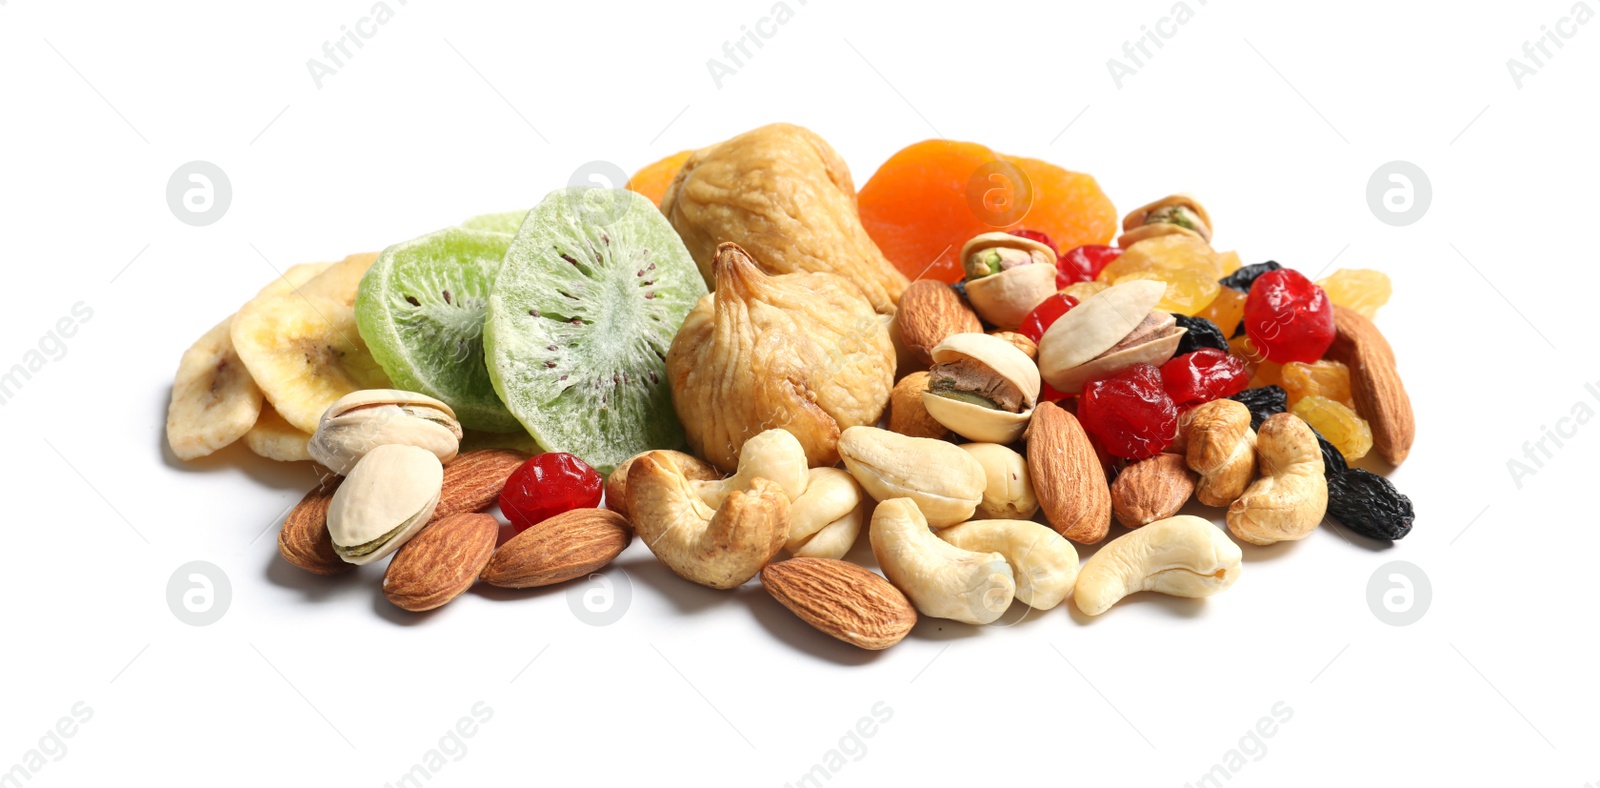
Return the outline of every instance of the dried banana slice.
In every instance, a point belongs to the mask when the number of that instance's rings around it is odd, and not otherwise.
[[[246,445],[256,454],[269,459],[286,462],[313,460],[307,447],[312,436],[297,429],[282,418],[269,404],[262,409],[259,419],[244,437]]]
[[[357,329],[353,308],[335,300],[296,292],[252,301],[235,316],[230,334],[237,351],[269,402],[287,422],[308,435],[314,432],[324,411],[338,399],[359,389],[390,388],[390,381],[368,351]]]
[[[229,445],[247,433],[256,422],[262,410],[262,394],[235,350],[230,338],[231,315],[211,329],[183,354],[174,382],[168,410],[166,427],[169,446],[179,459],[190,460],[206,456]]]

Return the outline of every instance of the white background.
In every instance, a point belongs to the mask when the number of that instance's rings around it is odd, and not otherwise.
[[[1600,24],[1585,25],[1518,89],[1505,62],[1571,10],[1570,3],[1298,5],[1211,0],[1118,89],[1105,62],[1172,10],[1170,2],[904,5],[896,9],[811,0],[719,89],[705,62],[771,11],[769,2],[467,4],[412,0],[319,90],[304,63],[372,8],[366,0],[265,4],[0,2],[0,215],[8,280],[0,369],[20,361],[77,301],[94,310],[66,349],[0,408],[5,486],[0,770],[12,768],[80,700],[94,713],[27,785],[384,784],[399,779],[481,700],[494,715],[428,785],[567,782],[780,786],[801,779],[881,700],[893,713],[826,784],[973,783],[1180,786],[1200,779],[1280,700],[1294,712],[1228,785],[1600,784],[1593,580],[1598,537],[1592,498],[1600,427],[1585,425],[1518,488],[1506,465],[1579,403],[1600,412],[1583,383],[1600,381],[1594,350],[1594,79],[1600,71]],[[1091,622],[1064,608],[984,630],[926,619],[906,641],[881,655],[858,652],[803,627],[754,584],[729,594],[679,582],[636,543],[616,564],[631,579],[632,603],[617,624],[593,628],[574,617],[563,588],[527,593],[472,592],[433,615],[403,615],[381,598],[377,568],[330,583],[301,575],[276,557],[275,524],[313,481],[312,469],[259,461],[240,446],[186,466],[164,451],[163,422],[171,376],[182,350],[287,265],[376,249],[479,213],[529,207],[586,161],[610,160],[625,170],[780,119],[807,125],[834,143],[861,184],[893,150],[933,135],[973,141],[1094,173],[1121,211],[1180,188],[1200,193],[1217,223],[1217,246],[1317,273],[1332,264],[1388,271],[1397,291],[1378,319],[1397,351],[1419,417],[1417,448],[1393,479],[1417,504],[1415,533],[1386,551],[1323,528],[1302,542],[1246,551],[1244,577],[1227,593],[1200,603],[1141,595]],[[218,164],[232,180],[233,203],[221,222],[199,229],[176,221],[164,198],[169,174],[196,158]],[[1418,164],[1432,180],[1433,202],[1421,222],[1396,229],[1375,219],[1364,193],[1374,169],[1396,158]],[[180,623],[164,599],[169,575],[188,560],[212,561],[232,579],[232,606],[216,625]],[[1367,607],[1367,580],[1390,559],[1415,563],[1432,582],[1433,605],[1415,625],[1390,627]]]

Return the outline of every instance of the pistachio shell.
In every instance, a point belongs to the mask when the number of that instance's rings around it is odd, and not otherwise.
[[[990,232],[975,236],[963,245],[958,259],[965,261],[973,252],[988,248],[1009,248],[1032,252],[1044,253],[1054,263],[1057,254],[1049,246],[1035,240],[1005,232]]]
[[[1020,266],[998,273],[968,281],[966,285],[967,296],[975,311],[985,320],[1003,330],[1016,330],[1033,309],[1056,292],[1056,267],[1051,264],[1034,263]]]
[[[923,406],[930,416],[950,430],[970,440],[993,443],[1010,443],[1020,438],[1028,424],[1037,401],[1040,387],[1038,369],[1025,353],[1003,338],[984,334],[958,334],[950,336],[930,353],[936,363],[955,361],[964,357],[977,360],[1017,387],[1024,396],[1026,408],[1018,413],[984,407],[927,392],[922,395]]]
[[[425,395],[395,390],[367,390],[354,392],[338,401],[326,411],[308,445],[310,456],[336,473],[344,476],[374,447],[390,444],[403,444],[425,449],[437,456],[441,462],[447,462],[457,455],[463,433],[450,408],[445,404]]]
[[[1144,225],[1127,232],[1118,237],[1117,244],[1121,249],[1126,249],[1141,241],[1162,236],[1176,234],[1189,236],[1204,241],[1205,237],[1199,233],[1178,225],[1169,223],[1155,223],[1157,224]]]
[[[327,518],[328,531],[336,552],[347,562],[359,565],[369,564],[394,552],[426,525],[438,504],[442,488],[443,468],[437,457],[425,449],[399,444],[388,444],[373,449],[358,462],[332,497]]]
[[[1135,280],[1115,285],[1085,299],[1076,307],[1065,313],[1048,328],[1039,341],[1039,370],[1044,379],[1060,390],[1057,381],[1066,371],[1090,361],[1113,347],[1141,323],[1166,293],[1166,284],[1152,280]]]
[[[1040,388],[1040,377],[1037,368],[1027,354],[1003,338],[981,333],[962,333],[948,337],[930,352],[935,364],[944,363],[970,358],[980,362],[1017,387],[1024,395],[1029,408],[1036,404]]]
[[[425,406],[441,411],[454,420],[455,415],[452,409],[444,402],[420,393],[396,389],[365,389],[349,393],[332,404],[323,415],[324,420],[347,413],[358,408],[383,404]]]
[[[1145,224],[1148,215],[1163,208],[1178,206],[1187,207],[1200,218],[1203,230],[1197,233],[1173,224],[1161,223],[1188,233],[1196,235],[1209,242],[1212,236],[1212,223],[1207,211],[1194,195],[1186,193],[1179,193],[1164,197],[1132,211],[1123,218],[1122,227],[1126,237],[1139,228],[1149,226]],[[1125,247],[1132,244],[1122,244],[1119,238],[1119,245]],[[1147,235],[1135,240],[1140,240],[1144,237],[1154,237],[1154,235]]]
[[[1187,329],[1177,328],[1163,335],[1132,347],[1099,357],[1061,373],[1051,381],[1051,385],[1063,393],[1074,394],[1081,392],[1084,385],[1090,381],[1108,377],[1136,364],[1145,363],[1159,366],[1173,357],[1181,340]]]

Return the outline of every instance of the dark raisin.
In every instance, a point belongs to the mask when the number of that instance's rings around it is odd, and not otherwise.
[[[1354,532],[1374,539],[1397,540],[1407,535],[1412,528],[1415,516],[1411,499],[1398,492],[1388,479],[1362,469],[1350,469],[1331,478],[1328,483],[1329,491],[1327,514]]]
[[[1220,285],[1243,292],[1248,293],[1256,278],[1270,271],[1279,270],[1282,266],[1278,263],[1270,260],[1266,262],[1244,266],[1233,273],[1219,280]]]
[[[1227,341],[1216,324],[1206,319],[1175,314],[1176,326],[1187,329],[1179,344],[1175,356],[1181,356],[1203,348],[1211,348],[1226,352],[1230,351]]]
[[[1335,476],[1343,473],[1348,470],[1347,462],[1342,453],[1326,438],[1318,431],[1312,429],[1318,440],[1325,469],[1325,477],[1330,480]]]
[[[1270,386],[1247,389],[1228,398],[1245,404],[1252,414],[1252,429],[1259,430],[1262,423],[1270,416],[1287,411],[1287,393],[1280,386]]]
[[[1242,336],[1246,336],[1247,332],[1244,321],[1242,320],[1237,324],[1230,338],[1237,338]]]
[[[964,301],[968,299],[965,281],[957,281],[957,282],[950,284],[951,289]]]

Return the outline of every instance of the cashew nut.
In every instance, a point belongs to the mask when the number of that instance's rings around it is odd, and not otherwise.
[[[836,468],[816,468],[810,470],[805,492],[793,500],[790,509],[790,523],[786,549],[796,557],[842,558],[853,546],[865,521],[867,496],[850,473]]]
[[[993,519],[972,521],[936,531],[938,537],[956,547],[975,552],[999,552],[1012,569],[1016,584],[1016,599],[1036,609],[1047,610],[1056,606],[1072,593],[1079,571],[1079,558],[1072,544],[1049,527],[1029,520]]]
[[[719,507],[732,492],[748,490],[755,478],[763,478],[776,483],[792,502],[804,492],[807,482],[808,463],[804,448],[797,438],[783,428],[766,430],[748,439],[741,448],[736,474],[725,479],[714,481],[696,481],[691,484],[708,506]]]
[[[873,552],[886,577],[903,592],[924,615],[975,624],[990,624],[1007,610],[1017,591],[1011,567],[999,552],[974,552],[958,548],[934,536],[916,502],[908,498],[895,498],[881,502],[874,512],[868,533]]]
[[[1195,490],[1198,501],[1208,506],[1228,506],[1242,495],[1255,474],[1257,434],[1251,429],[1251,413],[1243,403],[1227,399],[1219,399],[1197,406],[1188,416],[1187,426],[1181,429],[1186,443],[1185,453],[1188,467],[1202,476]]]
[[[876,501],[905,497],[912,499],[922,515],[935,527],[945,527],[970,519],[977,505],[981,502],[986,480],[984,469],[971,455],[946,441],[924,438],[913,438],[873,427],[857,426],[845,430],[838,440],[838,450],[848,471]]]
[[[717,510],[706,505],[667,453],[652,452],[634,460],[626,486],[628,508],[634,529],[659,560],[680,577],[715,589],[732,589],[754,577],[782,548],[788,536],[789,500],[779,484],[760,478],[753,480],[748,491],[732,492]]]
[[[1320,524],[1326,511],[1328,491],[1321,451],[1315,433],[1302,419],[1290,413],[1280,413],[1265,419],[1257,436],[1256,449],[1261,475],[1228,509],[1226,519],[1229,530],[1238,538],[1259,546],[1304,538]]]
[[[984,519],[1030,519],[1040,506],[1035,494],[1027,463],[1022,455],[1006,446],[992,443],[970,443],[959,446],[977,460],[985,471],[986,485],[980,502],[975,509],[975,516]]]
[[[1213,595],[1231,586],[1240,574],[1242,550],[1208,520],[1190,515],[1179,515],[1151,523],[1111,541],[1088,559],[1079,573],[1074,591],[1076,605],[1085,615],[1100,615],[1124,597],[1139,591],[1152,591],[1177,596],[1198,598]]]
[[[634,456],[617,466],[605,480],[604,493],[606,507],[626,518],[628,515],[626,490],[628,473],[634,461],[650,452],[646,451]],[[678,469],[690,480],[713,481],[722,479],[724,475],[719,469],[707,462],[684,452],[662,449],[662,453],[669,455]]]

